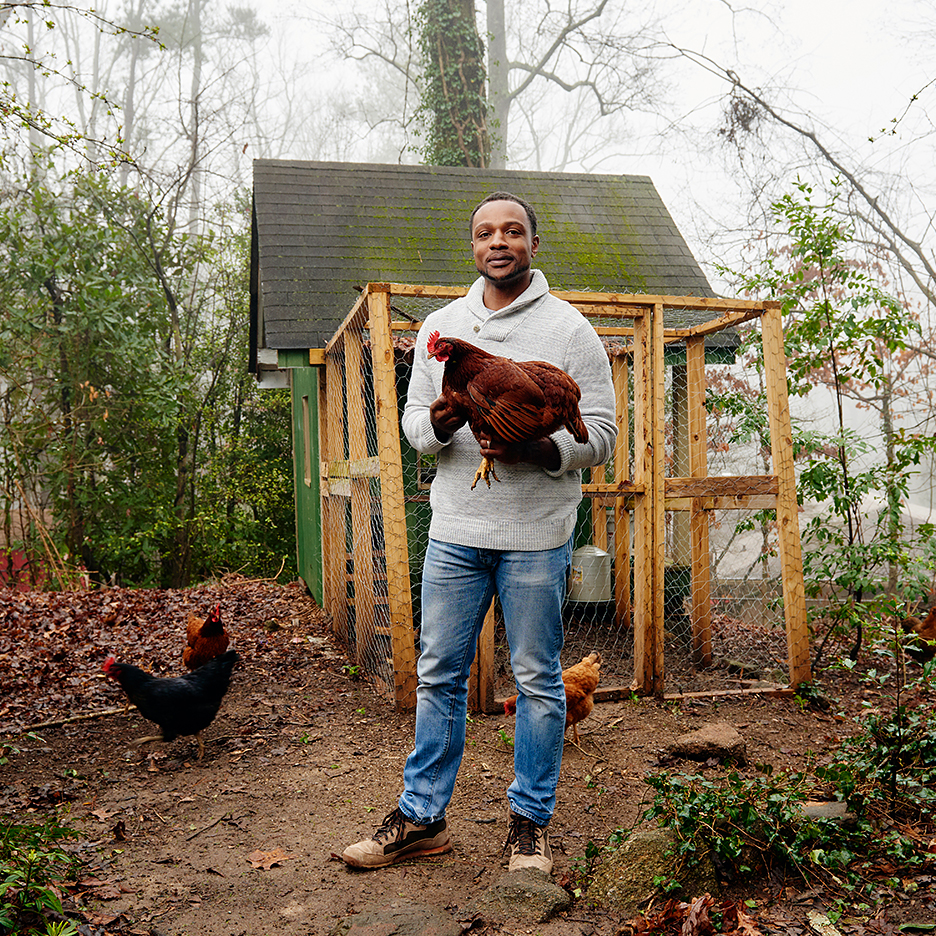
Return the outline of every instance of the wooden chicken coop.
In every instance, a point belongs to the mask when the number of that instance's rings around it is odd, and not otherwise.
[[[599,687],[598,698],[631,693],[664,696],[670,676],[665,670],[667,551],[675,537],[691,577],[678,613],[686,622],[685,642],[693,670],[713,666],[713,597],[710,572],[710,519],[714,511],[743,510],[772,511],[780,568],[776,631],[785,652],[783,679],[769,691],[786,691],[811,678],[792,445],[779,303],[685,297],[556,291],[592,321],[610,354],[618,411],[618,437],[612,462],[592,471],[584,483],[585,524],[591,544],[610,555],[613,566],[613,626],[632,640],[633,677]],[[415,707],[419,577],[424,549],[420,531],[428,528],[428,492],[433,469],[402,442],[399,417],[422,302],[439,304],[465,294],[466,289],[370,282],[327,345],[320,374],[320,475],[324,604],[336,632],[352,649],[361,672],[384,687],[401,711]],[[711,476],[708,470],[705,341],[721,330],[756,320],[760,322],[773,474]],[[492,605],[479,643],[470,698],[476,710],[495,709],[496,613]],[[685,389],[675,418],[665,416],[676,378],[666,370],[678,348],[680,385]],[[689,311],[698,324],[676,328],[665,325],[672,310]]]

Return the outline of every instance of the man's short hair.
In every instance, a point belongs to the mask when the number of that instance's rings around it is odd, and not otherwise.
[[[473,234],[473,220],[478,210],[486,204],[491,202],[504,200],[513,202],[519,205],[525,210],[531,229],[531,236],[537,234],[537,220],[535,211],[531,205],[523,199],[511,193],[507,192],[499,191],[486,196],[474,209],[471,214],[469,222],[469,233]]]

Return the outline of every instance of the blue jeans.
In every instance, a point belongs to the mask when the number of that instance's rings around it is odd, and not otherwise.
[[[541,551],[507,551],[473,548],[430,540],[424,565],[422,588],[422,618],[417,695],[415,745],[406,762],[400,807],[410,820],[423,825],[444,817],[465,747],[468,680],[484,618],[495,590],[499,596],[510,650],[511,664],[518,691],[514,749],[514,779],[507,792],[512,811],[545,826],[552,816],[563,748],[566,700],[560,662],[563,634],[561,610],[571,561],[572,539],[562,547]]]

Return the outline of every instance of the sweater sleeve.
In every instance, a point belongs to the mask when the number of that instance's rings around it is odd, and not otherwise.
[[[424,335],[428,333],[425,322],[417,335],[414,351],[413,367],[401,424],[405,436],[412,447],[418,452],[424,454],[438,453],[452,441],[442,442],[436,436],[430,420],[429,410],[430,404],[441,394],[441,381],[443,366],[428,357]]]
[[[588,442],[578,444],[567,430],[562,429],[551,435],[560,455],[560,467],[546,473],[556,477],[569,470],[585,468],[604,464],[611,458],[617,433],[615,402],[610,363],[603,344],[591,324],[585,318],[571,336],[565,360],[565,369],[577,382],[581,391],[580,411],[588,432]]]

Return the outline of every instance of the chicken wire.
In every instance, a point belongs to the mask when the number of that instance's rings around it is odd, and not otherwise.
[[[326,608],[332,615],[335,632],[347,643],[355,672],[377,683],[405,709],[415,705],[415,670],[420,622],[420,575],[428,539],[434,458],[417,454],[401,437],[398,420],[405,403],[417,326],[430,310],[451,299],[393,296],[391,338],[382,342],[374,330],[379,314],[351,316],[328,348],[322,482],[325,550],[341,553],[326,568]],[[766,682],[782,686],[790,679],[781,575],[770,553],[773,540],[772,519],[761,510],[745,509],[714,509],[700,498],[674,498],[667,492],[664,545],[662,663],[668,693],[717,691]],[[633,608],[636,516],[633,497],[626,492],[612,497],[589,491],[587,483],[576,532],[573,576],[582,574],[579,546],[592,545],[611,580],[598,600],[577,600],[574,582],[564,608],[565,642],[561,663],[567,668],[595,649],[602,655],[602,686],[628,691],[635,679]],[[610,359],[623,363],[626,379],[616,381],[618,419],[625,446],[617,461],[593,473],[591,481],[612,481],[622,473],[632,480],[635,470],[633,343],[620,335],[620,318],[591,317],[609,350]],[[678,348],[668,351],[664,405],[657,415],[665,441],[667,479],[687,476],[684,394],[704,399],[705,387],[686,387]],[[490,654],[480,656],[489,691],[476,697],[481,708],[515,692],[503,624],[495,601]],[[385,415],[374,364],[390,361],[397,410],[392,421]],[[394,461],[399,465],[402,489],[389,498],[387,466]],[[406,573],[393,590],[389,584],[401,553]],[[708,544],[705,563],[691,552],[702,540]],[[628,546],[620,550],[616,522]],[[480,488],[465,497],[484,496]]]

